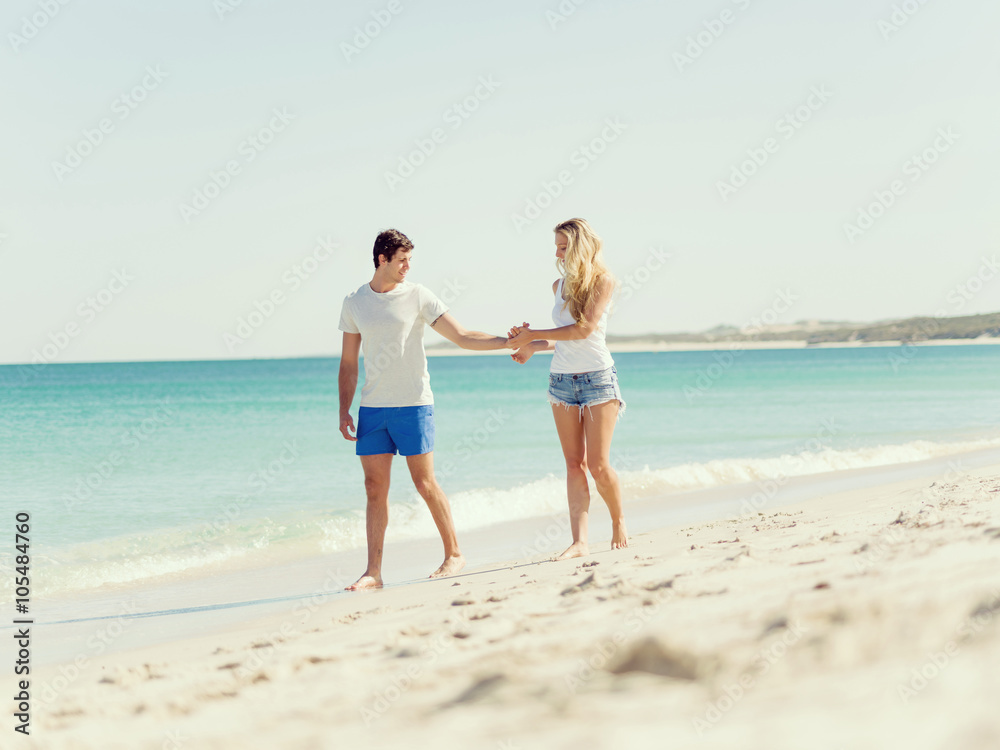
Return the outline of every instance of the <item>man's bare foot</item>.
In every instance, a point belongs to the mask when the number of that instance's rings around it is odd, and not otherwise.
[[[575,542],[561,554],[553,558],[553,561],[557,561],[562,560],[585,556],[589,554],[589,548],[587,542]]]
[[[628,547],[628,537],[626,527],[623,519],[619,519],[618,523],[613,523],[613,528],[612,549],[618,549]]]
[[[370,589],[381,588],[383,585],[380,575],[370,575],[366,573],[354,583],[347,587],[345,590],[352,591],[356,591]]]
[[[464,568],[466,562],[464,556],[458,554],[453,556],[446,558],[442,565],[428,577],[432,578],[445,577],[457,574]]]

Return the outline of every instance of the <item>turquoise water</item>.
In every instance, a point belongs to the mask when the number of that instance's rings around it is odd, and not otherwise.
[[[81,589],[231,561],[310,554],[362,546],[364,496],[360,464],[338,429],[337,358],[251,361],[82,364],[0,367],[0,503],[5,518],[22,509],[31,511],[35,555],[50,590]],[[621,475],[626,499],[724,483],[912,460],[1000,441],[1000,346],[940,347],[641,353],[614,355],[628,409],[616,432],[612,458]],[[433,357],[429,361],[437,422],[436,466],[452,502],[459,530],[526,516],[560,512],[564,505],[562,460],[546,396],[548,359],[540,356],[519,367],[504,356]],[[410,484],[403,458],[394,462],[390,539],[434,534],[433,524]]]

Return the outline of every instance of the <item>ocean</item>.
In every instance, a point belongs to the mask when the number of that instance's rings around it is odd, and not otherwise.
[[[256,565],[364,547],[365,498],[360,463],[338,430],[337,358],[0,366],[0,509],[12,530],[16,511],[30,512],[34,595],[49,596],[178,574],[208,574],[218,566]],[[621,477],[627,512],[629,500],[713,486],[912,461],[1000,445],[1000,347],[983,345],[638,353],[619,353],[614,356],[628,410],[616,430],[611,458]],[[450,499],[459,532],[516,519],[565,511],[563,461],[546,395],[548,358],[539,355],[522,367],[501,356],[473,355],[429,358],[437,431],[435,458],[438,477]],[[394,461],[388,541],[435,536],[434,525],[410,482],[404,459]],[[4,570],[12,566],[10,550],[0,550]],[[4,576],[3,599],[11,598],[10,576]]]

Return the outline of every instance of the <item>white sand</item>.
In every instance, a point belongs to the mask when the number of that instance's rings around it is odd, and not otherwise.
[[[35,690],[31,739],[14,736],[8,715],[0,747],[42,748],[518,748],[998,748],[1000,739],[1000,465],[945,479],[915,479],[832,495],[738,519],[636,534],[629,549],[611,552],[604,543],[587,559],[554,563],[486,566],[457,578],[390,587],[381,591],[292,602],[281,611],[220,633],[90,658],[83,670],[59,693],[42,696],[41,685],[60,686],[73,667],[50,664],[32,673]],[[591,539],[608,536],[594,516]]]

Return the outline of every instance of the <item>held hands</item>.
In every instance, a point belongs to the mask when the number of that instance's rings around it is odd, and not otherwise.
[[[530,337],[532,332],[528,323],[526,322],[519,326],[515,326],[511,328],[508,334],[507,348],[520,349],[529,345],[534,340]]]
[[[530,325],[526,322],[519,326],[513,326],[508,333],[508,341],[507,346],[516,350],[511,356],[514,361],[519,364],[523,364],[527,362],[534,353],[534,348],[529,338]]]

